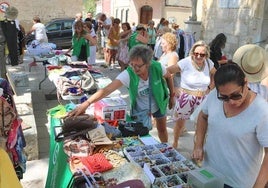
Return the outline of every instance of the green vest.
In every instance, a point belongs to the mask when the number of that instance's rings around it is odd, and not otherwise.
[[[89,45],[87,40],[83,37],[82,37],[78,39],[76,35],[76,33],[73,37],[72,41],[73,51],[72,55],[75,56],[80,57],[80,53],[87,53],[85,54],[87,58],[88,57],[90,56]],[[86,50],[82,52],[81,50]],[[83,46],[85,47],[82,47]]]
[[[167,85],[165,80],[162,75],[162,68],[160,63],[152,60],[150,67],[150,78],[151,88],[152,94],[160,110],[161,114],[165,114],[169,98]],[[134,109],[136,102],[136,98],[138,91],[138,86],[140,78],[136,75],[131,67],[128,67],[127,69],[130,79],[129,90],[130,102],[131,108],[133,107]]]
[[[136,38],[138,34],[137,32],[134,32],[130,37],[128,40],[128,44],[129,50],[133,47],[139,44],[144,44],[141,42],[136,40]]]

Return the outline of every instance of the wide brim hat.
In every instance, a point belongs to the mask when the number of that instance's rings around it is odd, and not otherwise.
[[[12,6],[11,7],[7,7],[6,11],[5,12],[5,18],[9,20],[15,20],[16,19],[18,15],[18,11],[17,8],[16,8]]]
[[[268,55],[265,50],[261,47],[257,45],[251,44],[247,44],[237,49],[233,56],[233,62],[237,63],[241,68],[245,74],[249,82],[259,82],[263,80],[264,78],[268,76]]]

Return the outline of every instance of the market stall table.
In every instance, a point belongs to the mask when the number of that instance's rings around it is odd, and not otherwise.
[[[61,79],[63,78],[65,73],[73,71],[81,71],[86,69],[84,68],[74,68],[69,65],[57,66],[46,65],[46,75],[49,79],[55,86],[55,88],[59,89],[59,79]],[[103,88],[113,81],[109,78],[103,75],[103,74],[93,70],[86,70],[91,74],[93,78],[95,83],[96,83],[97,89],[99,89]],[[88,97],[93,94],[90,93],[84,93],[80,95],[66,95],[60,94],[60,97],[64,100],[74,101],[78,101],[82,98],[84,97]],[[116,90],[106,97],[109,97],[120,96],[121,92],[118,90]],[[84,89],[82,88],[81,88],[82,90]]]

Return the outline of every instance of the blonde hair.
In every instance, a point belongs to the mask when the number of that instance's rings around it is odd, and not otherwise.
[[[188,55],[192,56],[196,48],[200,46],[205,47],[206,51],[206,58],[210,58],[210,49],[208,45],[202,40],[198,41],[192,46],[192,47],[190,51],[190,54]]]
[[[162,38],[167,41],[168,45],[169,44],[172,51],[175,51],[178,43],[177,39],[175,35],[175,34],[168,32],[164,34],[163,33]]]

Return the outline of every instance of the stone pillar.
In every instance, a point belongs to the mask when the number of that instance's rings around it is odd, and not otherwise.
[[[187,20],[189,21],[184,21],[185,25],[185,27],[184,31],[187,33],[191,33],[191,34],[195,33],[195,37],[196,41],[200,40],[201,32],[201,22],[199,21],[193,21]]]

